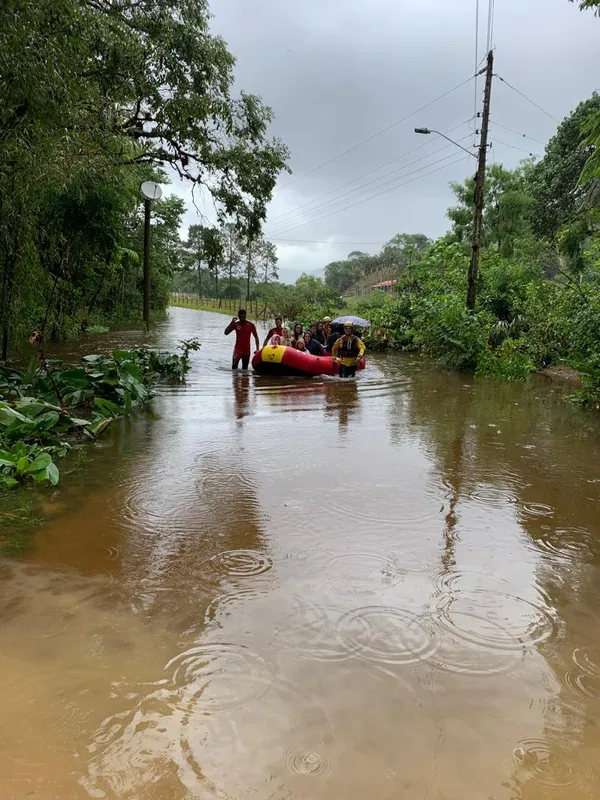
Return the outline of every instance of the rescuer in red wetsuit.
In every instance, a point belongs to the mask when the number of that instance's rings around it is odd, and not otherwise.
[[[254,336],[257,351],[260,347],[259,339],[255,325],[247,320],[246,309],[238,309],[238,316],[233,318],[229,325],[225,329],[224,334],[228,335],[235,330],[236,334],[236,340],[233,353],[232,364],[232,369],[237,369],[240,361],[244,370],[248,368],[251,352],[250,336]]]

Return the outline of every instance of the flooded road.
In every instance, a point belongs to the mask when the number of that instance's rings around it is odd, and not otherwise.
[[[565,402],[540,381],[518,386],[439,371],[420,360],[392,355],[375,357],[357,381],[270,379],[232,373],[227,367],[233,342],[222,335],[227,317],[174,308],[153,336],[163,348],[194,335],[204,343],[185,386],[164,388],[147,417],[118,423],[58,489],[43,492],[36,512],[41,522],[26,556],[0,562],[0,683],[0,796],[3,800],[99,798],[126,800],[397,800],[581,800],[600,797],[600,421]],[[120,344],[133,342],[131,334],[113,337]]]

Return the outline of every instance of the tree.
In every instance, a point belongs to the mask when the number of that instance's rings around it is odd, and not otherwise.
[[[198,225],[193,225],[189,227],[188,240],[188,245],[195,254],[199,272],[199,281],[201,274],[200,270],[202,263],[206,264],[207,269],[214,279],[214,296],[219,297],[219,274],[225,264],[225,253],[224,240],[220,229],[213,227]]]
[[[122,278],[123,266],[134,269],[132,258],[122,259],[125,239],[139,203],[139,184],[144,178],[165,179],[160,169],[167,164],[185,179],[208,190],[214,201],[219,221],[233,217],[244,236],[258,236],[278,172],[286,168],[287,148],[267,134],[272,112],[255,95],[234,95],[234,60],[222,39],[211,34],[206,0],[15,0],[0,6],[0,134],[2,146],[0,165],[0,309],[5,355],[9,331],[36,323],[51,299],[57,319],[66,319],[65,293],[56,289],[61,281],[75,282],[69,301],[72,311],[85,295],[76,282],[96,276],[103,283],[95,304],[106,291],[116,304],[117,292],[111,281]],[[104,222],[101,248],[66,219],[54,214],[52,204],[56,198],[68,198],[76,218],[95,218],[88,214],[95,197],[99,200]],[[26,309],[26,321],[19,316]]]
[[[511,257],[514,253],[517,242],[530,231],[530,210],[533,204],[524,166],[511,171],[498,164],[492,164],[486,171],[486,176],[482,230],[482,239],[484,246],[494,245],[503,256]],[[455,183],[451,184],[458,201],[457,205],[448,210],[447,215],[453,223],[453,233],[456,239],[465,245],[471,242],[474,205],[474,179],[469,177],[463,184]]]
[[[600,0],[571,0],[571,2],[577,2],[579,5],[581,10],[594,9],[596,14],[600,14]]]
[[[263,284],[267,284],[278,279],[279,276],[277,266],[278,258],[276,245],[265,240],[261,240],[256,243],[255,251],[255,255],[257,263],[258,274]]]
[[[573,222],[580,214],[587,191],[586,186],[581,184],[580,178],[593,151],[593,146],[586,139],[589,124],[600,111],[600,95],[594,94],[591,98],[579,104],[573,113],[560,124],[555,135],[547,145],[544,157],[531,170],[529,176],[530,190],[535,201],[532,210],[532,218],[533,230],[538,237],[555,241],[562,227]]]

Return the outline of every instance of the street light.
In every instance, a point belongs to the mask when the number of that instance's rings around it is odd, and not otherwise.
[[[162,192],[160,185],[152,181],[144,181],[139,188],[144,199],[145,213],[144,236],[143,277],[144,288],[143,297],[143,320],[148,327],[150,323],[150,222],[151,204],[152,200],[160,199]]]
[[[444,138],[461,149],[469,155],[477,159],[477,156],[472,152],[467,149],[457,142],[452,139],[441,132],[436,130],[431,130],[427,128],[415,128],[414,131],[415,133],[425,135],[436,134]]]

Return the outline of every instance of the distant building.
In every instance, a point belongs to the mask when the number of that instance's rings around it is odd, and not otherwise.
[[[389,293],[391,293],[398,282],[398,281],[394,279],[392,280],[385,280],[375,284],[370,289],[377,289]]]

